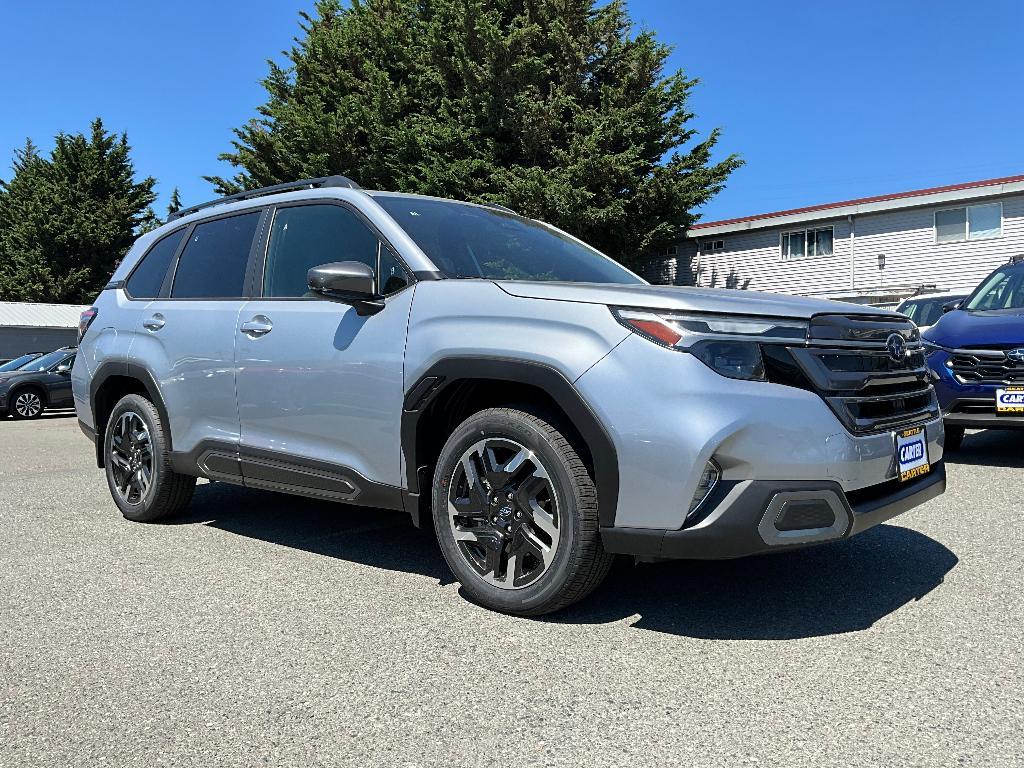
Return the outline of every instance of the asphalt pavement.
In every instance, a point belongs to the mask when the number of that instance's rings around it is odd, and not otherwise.
[[[219,484],[200,484],[189,514],[167,525],[132,524],[120,517],[73,417],[50,416],[37,422],[0,421],[0,766],[486,766],[513,765],[1024,766],[1023,433],[972,433],[949,463],[947,494],[845,543],[738,561],[618,565],[602,588],[584,603],[542,620],[500,616],[465,601],[428,532],[414,530],[401,514],[324,503]]]

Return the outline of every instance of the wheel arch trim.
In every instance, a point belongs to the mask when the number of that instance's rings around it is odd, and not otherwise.
[[[106,361],[99,366],[93,374],[89,386],[89,404],[94,420],[97,467],[104,467],[103,446],[107,422],[99,423],[97,407],[98,396],[104,384],[113,377],[123,377],[138,381],[155,407],[165,427],[165,435],[168,445],[168,451],[172,450],[173,442],[167,410],[158,384],[149,370],[142,366],[128,361]]]
[[[440,359],[423,372],[406,392],[401,423],[401,444],[405,462],[405,477],[409,494],[420,495],[420,468],[424,463],[423,457],[418,456],[417,436],[420,418],[431,403],[451,386],[465,380],[488,380],[529,385],[544,391],[567,416],[585,443],[592,460],[602,525],[614,525],[619,489],[618,457],[611,436],[597,415],[570,381],[558,370],[544,363],[502,357],[454,356]]]

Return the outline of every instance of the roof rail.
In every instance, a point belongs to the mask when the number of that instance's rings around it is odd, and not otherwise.
[[[251,190],[246,190],[182,209],[169,215],[168,222],[207,208],[219,205],[278,193],[308,189],[337,187],[359,189],[359,185],[351,179],[341,175],[305,179]]]
[[[498,203],[486,202],[481,202],[480,205],[509,214],[518,215],[515,211],[508,207]]]

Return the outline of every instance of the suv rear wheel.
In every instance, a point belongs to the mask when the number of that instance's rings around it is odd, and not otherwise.
[[[155,522],[181,511],[190,503],[196,482],[195,478],[174,472],[170,467],[166,434],[158,412],[149,400],[134,394],[123,397],[115,406],[107,423],[104,438],[104,462],[107,481],[112,497],[125,518],[138,522]]]
[[[526,410],[504,408],[481,411],[464,421],[449,438],[439,457],[433,500],[433,520],[443,555],[470,597],[491,609],[522,615],[537,615],[555,611],[585,597],[604,580],[614,558],[603,550],[600,538],[596,488],[586,467],[564,433],[547,420]]]

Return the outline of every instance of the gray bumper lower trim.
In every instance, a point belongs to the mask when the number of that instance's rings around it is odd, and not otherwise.
[[[903,485],[892,481],[848,494],[836,482],[778,481],[751,481],[726,508],[703,525],[676,530],[605,527],[601,529],[604,546],[610,552],[654,558],[725,559],[778,551],[847,538],[894,517],[943,493],[947,485],[944,462],[933,465],[931,473]],[[844,518],[827,534],[800,540],[767,543],[761,534],[762,522],[771,503],[780,494],[834,497],[842,507]]]

